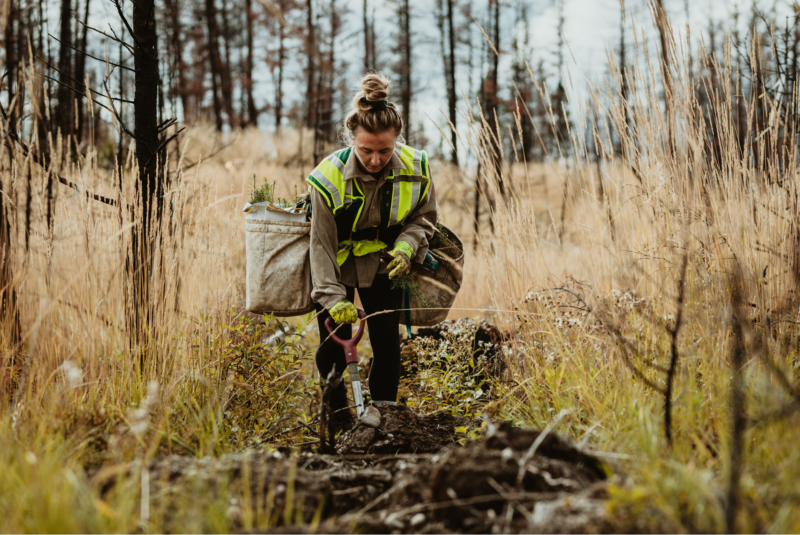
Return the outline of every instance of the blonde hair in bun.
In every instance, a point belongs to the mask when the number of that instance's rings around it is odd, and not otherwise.
[[[360,83],[360,90],[355,94],[353,102],[354,109],[348,115],[345,121],[345,126],[351,142],[355,137],[359,127],[373,134],[378,134],[393,128],[396,136],[400,136],[403,129],[403,119],[395,104],[388,101],[389,97],[390,80],[380,72],[372,72],[364,75]]]

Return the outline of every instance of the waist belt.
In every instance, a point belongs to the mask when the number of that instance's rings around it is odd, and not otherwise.
[[[380,239],[382,241],[392,246],[402,230],[402,225],[396,225],[391,227],[374,227],[357,230],[351,234],[350,239],[357,241],[364,241]]]

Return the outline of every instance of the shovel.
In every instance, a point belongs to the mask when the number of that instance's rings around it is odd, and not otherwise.
[[[347,364],[347,368],[349,372],[355,405],[357,410],[357,416],[360,417],[364,411],[364,404],[358,365],[357,345],[362,338],[366,323],[365,324],[366,313],[362,310],[358,308],[358,314],[361,320],[357,334],[349,340],[344,340],[338,337],[334,332],[333,323],[330,317],[326,319],[325,325],[334,341],[344,349]]]

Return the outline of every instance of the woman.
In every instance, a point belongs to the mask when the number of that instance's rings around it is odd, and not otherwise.
[[[312,297],[317,306],[321,343],[316,353],[316,363],[322,378],[327,378],[334,366],[338,374],[346,368],[345,351],[331,339],[326,339],[325,321],[329,316],[338,324],[353,324],[359,319],[353,302],[356,288],[367,315],[380,311],[401,309],[402,287],[391,281],[408,274],[412,262],[423,262],[437,221],[436,202],[426,153],[397,142],[403,128],[402,117],[394,103],[388,102],[390,81],[379,72],[364,75],[354,101],[354,107],[344,123],[351,145],[326,157],[307,178],[311,190],[312,218],[310,259],[313,284]],[[369,378],[369,389],[374,404],[396,403],[400,375],[399,312],[371,316],[367,321],[374,356]],[[331,398],[331,410],[335,412],[331,425],[334,431],[349,428],[354,418],[350,410],[342,410],[349,405],[344,383],[340,383]],[[353,334],[348,326],[337,331],[339,338],[350,339]]]

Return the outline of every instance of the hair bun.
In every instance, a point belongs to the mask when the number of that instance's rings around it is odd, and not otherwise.
[[[403,120],[395,104],[388,101],[389,97],[389,90],[391,83],[388,77],[379,72],[372,72],[364,75],[360,82],[360,89],[356,92],[353,102],[353,109],[345,120],[345,128],[347,132],[342,137],[348,142],[352,142],[360,128],[374,134],[390,130],[394,130],[396,136],[400,135],[403,129]]]
[[[369,101],[375,101],[388,100],[389,96],[389,90],[391,83],[389,79],[381,73],[367,73],[362,79],[360,84],[361,90],[356,97],[356,102],[365,97]],[[359,109],[364,107],[363,112],[370,108],[360,103],[356,104]]]

